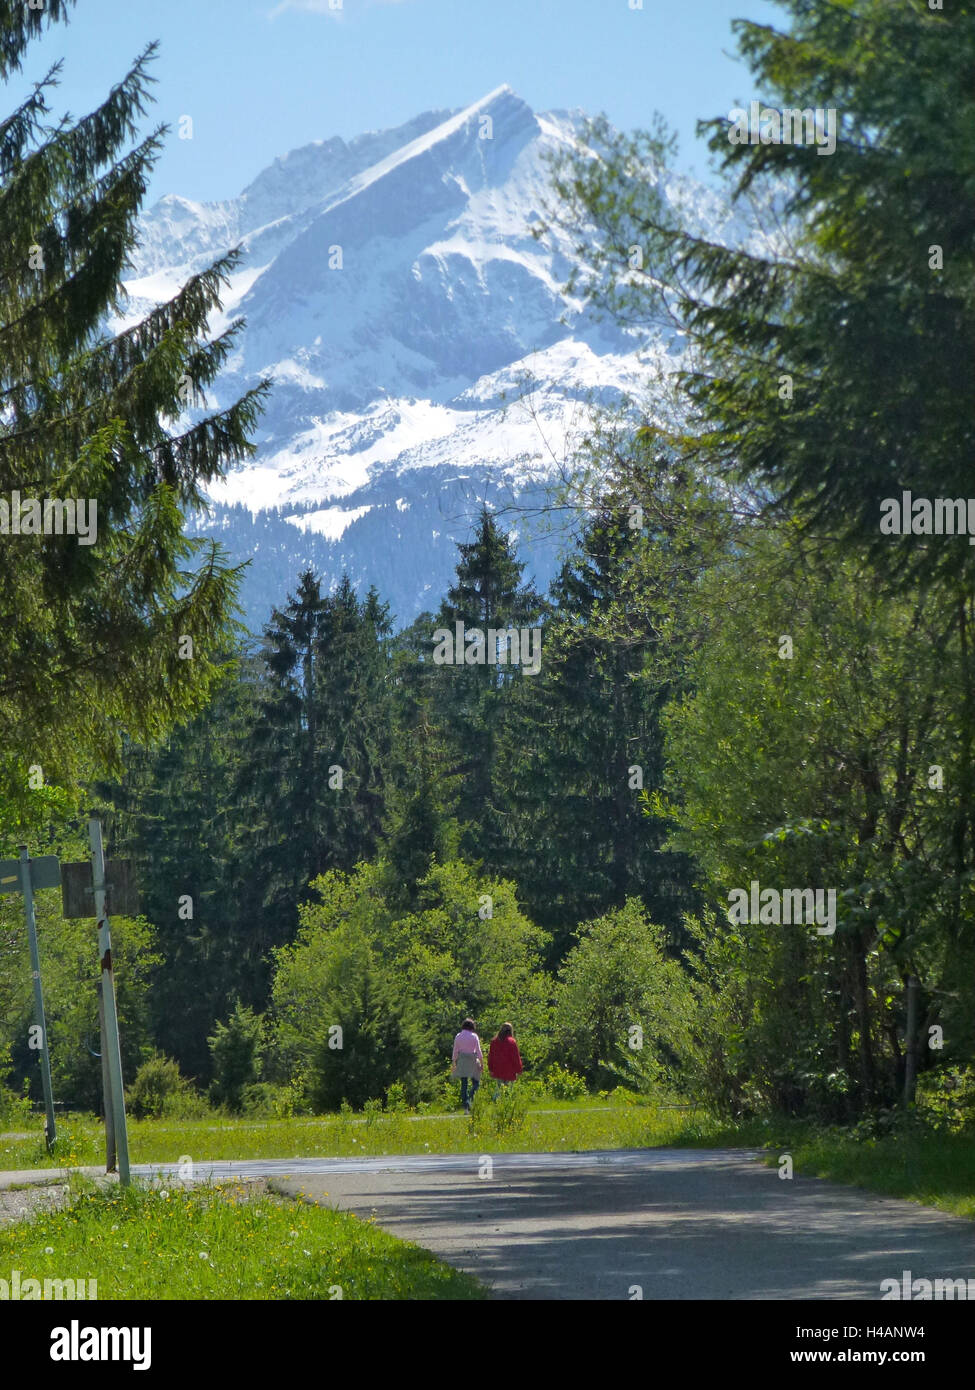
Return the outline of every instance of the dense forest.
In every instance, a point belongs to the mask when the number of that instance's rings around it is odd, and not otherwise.
[[[781,106],[840,109],[836,153],[797,143],[729,143],[726,121],[713,122],[709,141],[750,232],[732,246],[693,230],[658,192],[673,151],[664,127],[624,137],[597,119],[580,148],[556,163],[547,225],[573,228],[580,250],[574,293],[625,324],[675,323],[688,344],[680,371],[598,422],[554,506],[572,527],[563,566],[546,594],[526,581],[511,516],[482,507],[438,608],[400,629],[379,592],[300,573],[253,642],[233,622],[240,577],[215,546],[182,534],[207,482],[245,455],[267,385],[216,414],[187,420],[180,384],[212,385],[240,327],[212,340],[204,329],[233,258],[192,279],[177,299],[114,340],[97,331],[116,292],[158,133],[129,149],[148,81],[143,59],[90,119],[52,131],[42,86],[0,128],[1,491],[97,497],[103,540],[86,550],[67,535],[0,545],[4,662],[0,690],[0,851],[84,857],[82,806],[101,811],[112,855],[135,862],[144,915],[115,923],[124,1064],[190,1113],[198,1091],[233,1110],[289,1114],[440,1094],[457,1025],[469,1012],[487,1034],[512,1021],[530,1074],[558,1067],[594,1087],[624,1086],[696,1099],[723,1116],[786,1113],[846,1124],[950,1096],[975,1118],[975,554],[962,521],[975,449],[972,7],[787,0],[787,31],[741,22],[738,38],[760,89]],[[37,899],[56,1094],[77,1107],[99,1105],[92,924],[62,920],[54,893]],[[0,1073],[37,1091],[37,1060],[28,1043],[32,985],[18,902],[0,898]],[[0,77],[15,71],[28,40],[64,8],[4,21]],[[916,77],[937,71],[948,117]],[[14,275],[39,247],[43,276]]]

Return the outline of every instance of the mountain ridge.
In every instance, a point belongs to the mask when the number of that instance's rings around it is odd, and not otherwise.
[[[505,83],[464,108],[424,112],[396,128],[305,143],[260,171],[236,199],[200,204],[169,194],[145,214],[128,284],[130,322],[232,246],[241,245],[241,258],[210,331],[243,314],[247,327],[207,403],[210,410],[228,402],[265,374],[275,383],[256,436],[257,456],[211,487],[212,513],[196,522],[202,532],[221,536],[233,558],[253,560],[244,589],[249,626],[260,626],[269,602],[281,602],[306,562],[335,584],[345,568],[360,588],[378,564],[377,546],[426,546],[429,574],[419,583],[414,565],[387,595],[400,621],[408,621],[451,576],[456,550],[480,501],[516,507],[519,496],[537,506],[588,423],[588,402],[614,403],[638,391],[647,371],[640,350],[665,355],[675,344],[664,332],[640,339],[600,322],[563,290],[575,260],[565,235],[533,236],[550,190],[549,158],[577,138],[585,115],[579,111],[536,113]],[[292,516],[293,555],[272,565],[240,521],[241,509]],[[522,537],[529,572],[544,585],[557,561],[542,542]],[[283,557],[289,533],[268,522]]]

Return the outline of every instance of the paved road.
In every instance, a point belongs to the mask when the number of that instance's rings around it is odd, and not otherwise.
[[[374,1219],[397,1236],[424,1245],[449,1262],[480,1277],[502,1299],[629,1299],[638,1285],[644,1299],[786,1300],[791,1299],[881,1299],[881,1281],[911,1270],[912,1277],[975,1278],[975,1223],[811,1178],[784,1180],[745,1150],[656,1150],[571,1154],[504,1154],[492,1156],[491,1176],[480,1178],[478,1155],[260,1161],[198,1165],[195,1177],[268,1176],[276,1190]],[[139,1173],[173,1172],[153,1166]]]

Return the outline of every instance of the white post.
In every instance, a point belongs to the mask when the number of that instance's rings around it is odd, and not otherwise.
[[[111,1085],[111,1109],[121,1185],[126,1186],[130,1183],[129,1160],[119,1037],[111,948],[110,925],[106,910],[105,867],[100,820],[93,816],[89,820],[89,837],[91,847],[95,914],[98,921],[98,943],[101,966],[102,994],[105,1014],[108,1066]]]

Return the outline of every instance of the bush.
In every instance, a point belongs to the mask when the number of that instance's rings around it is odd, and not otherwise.
[[[288,1119],[302,1112],[300,1098],[292,1086],[282,1086],[262,1082],[246,1086],[242,1093],[242,1113],[246,1116],[255,1118]]]
[[[19,1097],[15,1092],[0,1084],[0,1126],[23,1124],[31,1114],[31,1103],[26,1093]],[[0,1044],[0,1076],[5,1074],[10,1063],[10,1046]]]
[[[917,1114],[935,1130],[946,1133],[964,1133],[975,1129],[975,1067],[969,1066],[945,1070],[939,1069],[919,1076],[917,1086]]]
[[[403,1113],[409,1108],[406,1090],[402,1082],[393,1082],[389,1087],[386,1094],[386,1110],[390,1113]]]
[[[581,1076],[558,1064],[552,1064],[545,1073],[543,1079],[546,1091],[554,1098],[560,1100],[571,1100],[586,1096],[586,1083]]]
[[[158,1053],[140,1066],[126,1096],[126,1108],[136,1118],[191,1118],[206,1112],[206,1103],[194,1090],[190,1082],[183,1077],[175,1060]]]
[[[227,1023],[217,1023],[214,1034],[208,1040],[212,1058],[214,1074],[210,1089],[213,1100],[236,1114],[244,1109],[244,1091],[257,1083],[261,1060],[266,1047],[264,1019],[249,1007],[240,1005],[239,999]]]
[[[14,1092],[0,1085],[0,1126],[19,1126],[28,1120],[32,1112],[31,1102],[27,1096],[19,1096]]]

